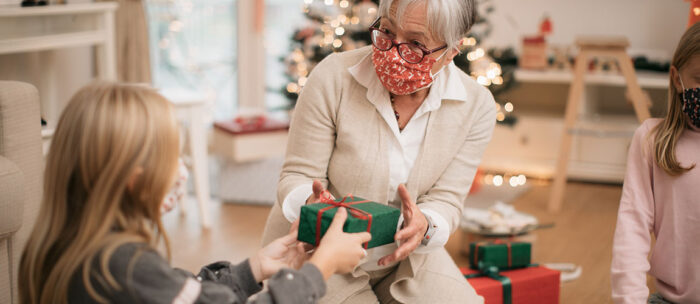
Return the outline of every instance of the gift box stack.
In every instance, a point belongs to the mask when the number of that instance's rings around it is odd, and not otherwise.
[[[321,198],[321,202],[302,206],[297,240],[317,245],[329,227],[339,207],[344,207],[348,212],[348,216],[343,226],[343,231],[351,233],[368,231],[372,235],[372,239],[364,245],[365,249],[380,246],[394,242],[400,210],[390,206],[378,203],[359,197],[349,196],[336,200],[330,199],[330,195],[326,190]]]
[[[492,243],[488,242],[477,242],[470,244],[470,267],[461,269],[462,273],[479,295],[483,296],[486,304],[525,304],[536,303],[540,304],[559,303],[559,293],[560,275],[558,271],[531,264],[531,243],[515,242],[511,243],[503,242]]]

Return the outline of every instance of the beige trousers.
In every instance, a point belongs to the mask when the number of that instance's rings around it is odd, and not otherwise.
[[[393,267],[377,271],[367,272],[357,268],[352,274],[332,276],[327,282],[327,289],[326,296],[321,299],[320,304],[334,304],[411,303],[446,303],[484,304],[483,298],[477,295],[474,290],[463,277],[447,252],[442,248],[428,254],[424,263],[412,270],[409,261],[405,260]]]

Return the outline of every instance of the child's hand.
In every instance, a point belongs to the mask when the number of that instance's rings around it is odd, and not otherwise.
[[[350,272],[358,264],[360,260],[366,256],[366,251],[362,248],[362,244],[370,240],[371,236],[368,232],[354,233],[346,233],[342,231],[343,225],[347,217],[347,211],[341,207],[337,211],[331,224],[311,258],[310,262],[317,266],[326,280],[333,274],[337,273],[341,274]]]
[[[297,241],[297,236],[299,221],[297,220],[292,226],[289,233],[285,236],[277,239],[258,251],[256,255],[250,258],[251,269],[255,278],[259,282],[270,277],[283,268],[292,268],[297,269],[307,260],[309,256],[303,243]]]

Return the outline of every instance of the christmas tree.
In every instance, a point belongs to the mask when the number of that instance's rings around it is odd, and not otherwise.
[[[351,50],[371,44],[368,28],[377,18],[378,0],[304,0],[304,13],[311,21],[309,25],[296,31],[292,38],[292,50],[288,56],[283,59],[287,67],[286,74],[290,80],[282,91],[290,99],[290,108],[293,107],[300,91],[306,83],[308,75],[315,65],[331,53]],[[454,61],[457,66],[471,76],[480,84],[489,88],[495,97],[513,85],[513,73],[517,60],[512,49],[500,50],[496,49],[486,50],[479,44],[490,34],[492,26],[487,17],[493,10],[492,0],[477,0],[478,14],[474,25],[468,35],[462,39],[461,53],[455,57]],[[501,113],[499,121],[503,121],[507,114]]]

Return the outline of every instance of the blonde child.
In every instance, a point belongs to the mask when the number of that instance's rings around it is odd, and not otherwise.
[[[617,303],[700,303],[700,169],[696,166],[700,161],[700,42],[700,23],[695,23],[682,37],[673,57],[670,78],[668,114],[662,119],[650,119],[644,122],[635,133],[629,152],[627,168],[614,238],[612,268],[612,298]],[[646,273],[653,276],[658,293],[650,295],[646,282]],[[651,233],[655,236],[656,242],[649,260],[647,258],[651,244]]]
[[[248,260],[236,265],[221,261],[203,267],[197,276],[172,267],[155,249],[162,243],[169,258],[169,243],[161,222],[161,203],[168,190],[173,187],[178,166],[178,130],[169,102],[150,88],[125,84],[97,83],[81,89],[70,101],[60,119],[47,160],[43,198],[39,215],[21,260],[19,282],[21,303],[246,303],[249,296],[260,291],[262,281],[269,278],[268,291],[258,294],[255,303],[283,303],[314,302],[325,294],[325,279],[335,273],[349,272],[365,254],[360,245],[369,239],[369,233],[349,234],[342,232],[342,225],[347,214],[344,209],[339,210],[328,232],[309,260],[302,244],[297,244],[295,231],[271,243]]]

